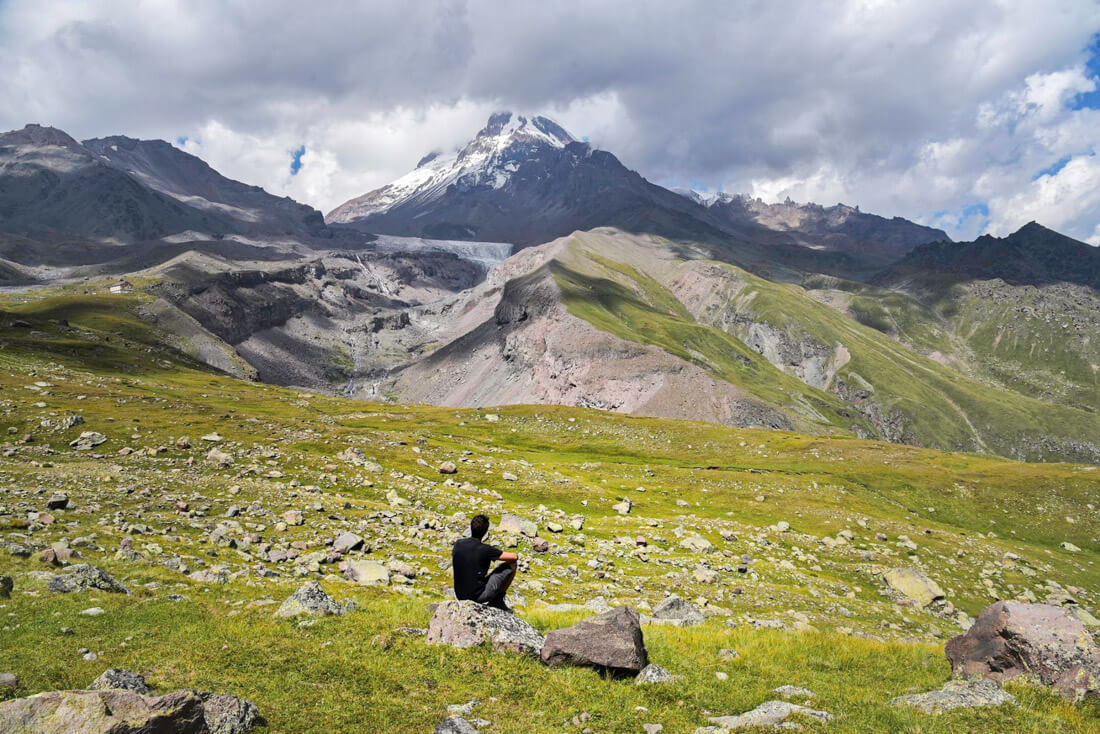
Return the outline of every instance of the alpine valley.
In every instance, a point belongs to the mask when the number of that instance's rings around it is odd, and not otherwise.
[[[169,143],[114,137],[78,142],[59,130],[33,125],[0,136],[0,281],[9,287],[87,294],[122,276],[137,285],[138,312],[184,353],[235,376],[365,399],[469,407],[510,404],[558,404],[825,435],[852,436],[1032,460],[1100,460],[1100,251],[1032,223],[1008,237],[953,244],[942,231],[842,205],[770,204],[743,196],[666,190],[625,167],[614,155],[581,142],[550,119],[501,112],[460,150],[428,153],[409,175],[341,205],[328,214],[228,179]]]
[[[427,153],[410,174],[327,213],[230,179],[170,143],[114,137],[82,141],[34,124],[0,139],[0,732],[238,734],[358,732],[720,734],[764,726],[818,732],[1015,732],[1095,734],[1100,716],[1100,476],[1100,250],[1033,223],[1006,237],[952,243],[943,231],[857,209],[662,188],[546,119],[499,112],[461,149]],[[454,599],[452,547],[479,513],[492,518],[488,543],[519,554],[505,610]]]

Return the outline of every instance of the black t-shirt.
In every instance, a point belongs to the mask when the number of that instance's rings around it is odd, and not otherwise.
[[[466,537],[455,542],[452,551],[452,562],[454,577],[454,587],[456,598],[460,600],[477,600],[485,589],[487,575],[491,564],[503,554],[501,550],[483,543],[478,538]]]

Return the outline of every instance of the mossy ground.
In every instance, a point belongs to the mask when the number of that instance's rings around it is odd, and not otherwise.
[[[890,566],[918,566],[942,585],[954,607],[973,615],[994,599],[1051,592],[1051,580],[1095,612],[1100,598],[1100,478],[1094,466],[1025,463],[880,443],[641,418],[571,408],[523,406],[485,411],[357,403],[225,378],[161,346],[159,336],[130,312],[136,297],[63,295],[3,306],[31,327],[0,330],[0,431],[10,427],[10,455],[0,459],[0,539],[40,546],[62,538],[91,537],[81,555],[128,583],[134,595],[50,595],[33,572],[51,570],[39,561],[0,554],[0,573],[15,576],[16,592],[1,604],[0,668],[19,674],[23,693],[85,685],[108,666],[141,670],[160,691],[186,686],[228,692],[256,701],[273,732],[430,731],[452,704],[481,699],[474,715],[494,722],[487,732],[579,731],[566,722],[587,711],[593,732],[637,732],[647,722],[663,723],[667,732],[690,732],[710,715],[738,714],[768,699],[779,684],[805,685],[818,695],[813,704],[838,716],[830,725],[802,722],[808,731],[1100,731],[1098,704],[1070,705],[1040,690],[1013,685],[1020,706],[931,716],[887,705],[895,695],[938,688],[950,675],[941,644],[960,630],[952,616],[895,603],[876,574]],[[640,687],[587,670],[547,670],[535,662],[487,651],[431,647],[394,629],[427,626],[426,602],[445,598],[450,578],[445,562],[450,542],[473,511],[515,511],[540,523],[584,515],[584,531],[550,535],[552,553],[538,556],[519,538],[526,569],[516,584],[520,614],[544,630],[574,622],[582,613],[548,612],[540,602],[583,602],[601,594],[614,604],[654,605],[670,590],[719,612],[699,628],[646,627],[651,659],[685,680],[665,687]],[[207,534],[233,505],[243,510],[236,520],[277,547],[300,541],[313,551],[347,527],[370,538],[373,558],[403,560],[421,571],[407,588],[368,589],[342,582],[331,565],[296,576],[291,565],[267,563],[246,543],[234,549],[214,544]],[[305,626],[272,617],[273,607],[311,576],[339,599],[357,601],[358,611]],[[57,522],[30,533],[25,518],[55,490],[67,491],[76,508],[55,512]],[[159,564],[169,555],[182,557],[194,570],[222,566],[232,575],[228,585],[200,584]],[[238,460],[230,468],[208,465],[201,436],[215,430]],[[334,459],[335,453],[354,444],[384,468],[375,474]],[[107,435],[98,459],[67,446],[84,429]],[[713,553],[691,553],[678,546],[680,533],[700,532],[717,547]],[[288,508],[305,511],[306,524],[278,531],[274,522]],[[43,428],[40,421],[76,413],[86,424],[67,430]],[[125,536],[148,560],[124,561],[114,553]],[[718,584],[698,583],[691,574],[700,563],[720,573]],[[444,460],[457,461],[459,473],[449,485],[434,469]],[[636,504],[625,518],[610,508],[625,495]],[[781,620],[786,630],[754,629],[755,620]],[[752,555],[749,574],[736,572],[742,555]],[[96,661],[83,661],[80,647],[103,653]],[[177,449],[172,439],[188,435],[194,448]],[[727,663],[717,653],[725,647],[741,654]],[[78,612],[95,605],[107,613],[91,618]],[[191,503],[191,514],[175,512],[179,499]],[[845,528],[855,535],[847,544],[834,541]],[[916,551],[899,544],[902,534],[916,542]],[[1059,547],[1064,540],[1082,548],[1075,554]],[[391,490],[411,504],[392,506]],[[631,541],[646,536],[644,554]]]

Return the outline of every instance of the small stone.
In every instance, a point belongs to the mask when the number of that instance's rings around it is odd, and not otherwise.
[[[713,717],[708,720],[724,729],[731,730],[753,727],[773,727],[781,725],[791,716],[804,716],[826,722],[830,721],[834,717],[827,712],[815,710],[784,701],[775,700],[764,703],[752,710],[736,716]]]
[[[814,698],[815,694],[807,688],[790,685],[784,685],[773,690],[772,692],[784,699],[800,698],[805,699],[809,699]]]
[[[105,610],[99,607],[90,607],[92,608],[85,609],[80,612],[81,615],[86,616],[99,616],[105,614]]]
[[[457,473],[457,467],[455,463],[451,461],[444,461],[439,467],[439,473],[446,475],[452,475]]]
[[[48,590],[55,593],[66,593],[96,590],[114,593],[130,594],[129,590],[109,574],[97,567],[86,564],[79,564],[68,567],[65,572],[50,579],[46,586]]]
[[[650,663],[638,673],[635,679],[635,684],[663,684],[672,683],[683,678],[680,676],[675,676],[660,666]]]
[[[308,581],[300,587],[289,597],[282,604],[275,613],[275,617],[284,618],[295,617],[303,615],[316,616],[342,615],[345,611],[343,607],[324,591],[316,581]]]
[[[12,673],[0,673],[0,694],[6,694],[11,693],[18,689],[19,685],[19,681],[16,675]]]
[[[677,623],[681,626],[687,626],[702,623],[705,619],[702,613],[693,605],[677,595],[673,594],[662,600],[653,610],[651,615],[654,619],[672,621]]]
[[[0,598],[10,598],[12,592],[14,588],[14,582],[11,576],[0,576]]]
[[[105,671],[93,681],[88,690],[127,690],[142,695],[150,695],[151,691],[142,675],[121,668],[112,668]]]
[[[469,722],[460,716],[448,716],[434,729],[434,734],[479,734],[479,731]]]
[[[390,572],[385,566],[376,561],[349,561],[344,572],[344,578],[360,586],[383,586],[390,584]]]
[[[948,682],[940,689],[924,693],[908,694],[892,699],[890,703],[896,706],[909,706],[930,714],[936,714],[959,708],[975,708],[1016,703],[1016,698],[1001,689],[997,683],[989,680],[953,680]]]
[[[883,579],[889,588],[901,595],[916,602],[920,607],[925,607],[934,601],[945,598],[945,594],[942,588],[921,571],[913,568],[897,568],[888,570],[883,573]]]
[[[713,544],[705,538],[697,534],[693,534],[683,539],[680,543],[680,547],[685,550],[692,552],[709,552],[714,550]]]
[[[364,539],[360,536],[354,533],[348,532],[344,532],[333,542],[333,549],[341,553],[345,553],[362,548],[364,544]]]
[[[48,499],[46,503],[47,510],[61,510],[68,509],[70,505],[70,500],[66,494],[58,492],[54,492]]]
[[[70,447],[79,451],[89,450],[104,443],[108,440],[106,436],[101,433],[91,431],[81,432],[77,439],[70,442]]]

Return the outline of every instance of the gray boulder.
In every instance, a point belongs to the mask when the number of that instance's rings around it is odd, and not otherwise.
[[[434,734],[479,734],[478,730],[466,720],[459,716],[449,716],[440,723],[434,731]]]
[[[317,581],[311,580],[302,585],[289,597],[284,601],[275,613],[276,617],[285,618],[303,615],[318,616],[341,615],[345,613],[345,609],[322,589]]]
[[[364,539],[360,536],[354,533],[349,532],[345,532],[336,538],[333,544],[333,549],[339,552],[344,553],[362,548],[364,544]]]
[[[0,598],[9,598],[14,588],[14,582],[11,576],[0,576]]]
[[[75,732],[100,732],[114,734],[206,734],[210,731],[204,719],[203,701],[194,691],[179,691],[158,697],[149,697],[125,690],[106,690],[102,691],[52,691],[25,698],[16,699],[0,704],[0,731],[42,734],[71,734]]]
[[[125,690],[145,696],[151,694],[151,690],[141,674],[118,668],[112,668],[105,671],[96,678],[89,687],[90,690]]]
[[[704,616],[697,608],[677,595],[673,594],[662,600],[653,610],[651,616],[656,620],[667,622],[672,622],[678,625],[683,626],[698,624],[704,621]]]
[[[384,565],[376,561],[362,560],[348,562],[344,568],[344,578],[360,586],[384,586],[390,584],[390,572]]]
[[[512,513],[504,513],[501,518],[499,525],[500,532],[515,535],[521,535],[533,538],[537,536],[538,528],[537,524]]]
[[[603,614],[581,621],[572,627],[550,631],[539,655],[543,662],[551,666],[564,665],[590,666],[621,674],[636,674],[648,665],[648,657],[637,612],[627,607],[619,607]]]
[[[199,694],[203,701],[203,715],[209,734],[248,734],[260,720],[259,710],[253,703],[228,694],[216,694],[201,692]]]
[[[91,431],[87,431],[81,433],[77,438],[70,442],[70,447],[76,450],[89,450],[106,442],[108,437],[100,433]]]
[[[638,674],[635,679],[635,683],[640,685],[647,684],[663,684],[672,683],[682,679],[683,676],[674,675],[665,669],[658,665],[651,663],[643,668]]]
[[[923,693],[903,695],[889,701],[892,705],[913,707],[925,713],[935,714],[959,708],[975,708],[1008,704],[1016,704],[1016,698],[1002,690],[998,684],[990,680],[953,680],[947,682],[941,689]]]
[[[998,682],[1024,676],[1052,688],[1065,698],[1079,700],[1087,697],[1100,699],[1100,648],[1081,621],[1066,609],[1046,604],[1031,604],[1001,601],[985,608],[967,632],[948,641],[944,650],[956,675],[987,678]]]
[[[459,648],[470,648],[489,642],[494,650],[533,656],[538,654],[544,643],[544,637],[529,624],[510,613],[470,601],[449,601],[438,605],[435,609],[429,624],[426,640],[427,644],[444,644]]]
[[[70,567],[64,572],[51,578],[46,586],[49,591],[57,593],[69,593],[96,590],[114,593],[130,594],[129,589],[120,583],[109,574],[97,567],[86,564],[77,564]]]

